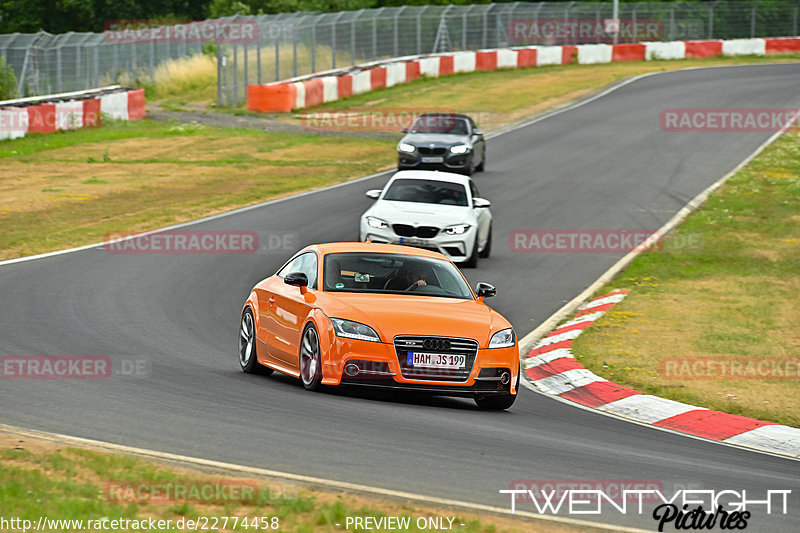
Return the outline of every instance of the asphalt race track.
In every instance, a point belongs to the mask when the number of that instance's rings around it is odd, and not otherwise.
[[[0,355],[108,355],[114,360],[145,358],[153,363],[148,377],[114,377],[97,380],[1,380],[0,385],[0,423],[176,453],[508,508],[508,498],[497,493],[517,479],[608,479],[657,480],[669,495],[678,488],[743,489],[763,498],[766,490],[793,489],[788,515],[755,511],[747,531],[800,531],[800,462],[650,429],[566,405],[525,389],[510,412],[479,412],[471,400],[339,391],[309,393],[296,381],[280,375],[256,376],[241,374],[235,355],[240,308],[254,282],[273,273],[291,251],[281,250],[252,254],[115,254],[96,248],[0,267]],[[472,284],[484,280],[498,286],[498,296],[488,302],[511,319],[521,337],[588,285],[619,258],[612,254],[520,254],[509,251],[508,236],[512,230],[542,228],[657,229],[699,192],[731,170],[772,133],[672,133],[660,131],[659,114],[663,108],[797,108],[800,104],[800,63],[680,71],[642,78],[587,104],[489,140],[487,172],[475,176],[482,194],[492,201],[495,218],[493,256],[466,274]],[[299,245],[356,238],[359,215],[370,205],[363,192],[384,185],[388,174],[195,224],[189,230],[256,230],[267,245],[270,235],[295,234]],[[655,529],[653,518],[609,512],[576,518]]]

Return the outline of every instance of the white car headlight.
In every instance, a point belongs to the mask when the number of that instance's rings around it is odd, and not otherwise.
[[[380,229],[384,229],[388,227],[388,223],[378,218],[369,216],[366,218],[367,224],[371,227]]]
[[[411,153],[415,151],[416,149],[417,148],[413,145],[407,143],[401,142],[398,145],[398,150],[402,152]]]
[[[469,151],[469,146],[464,144],[459,144],[461,145],[455,145],[450,147],[450,152],[454,154],[463,154]]]
[[[470,224],[459,224],[457,225],[449,226],[443,229],[443,233],[450,235],[462,235],[470,228]]]
[[[342,337],[373,342],[380,342],[380,338],[374,329],[364,324],[353,321],[335,318],[331,318],[337,336]]]
[[[489,345],[489,348],[502,348],[513,347],[515,344],[515,336],[513,328],[509,328],[495,333],[491,338]]]

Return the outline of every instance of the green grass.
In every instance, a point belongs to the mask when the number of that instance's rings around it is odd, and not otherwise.
[[[800,379],[774,378],[684,380],[664,379],[659,366],[663,359],[687,357],[744,357],[757,361],[767,358],[786,358],[800,360],[800,336],[796,333],[800,312],[800,192],[800,134],[796,130],[781,137],[717,191],[668,238],[663,252],[642,253],[618,278],[602,290],[627,287],[631,291],[627,298],[576,340],[574,350],[585,367],[605,377],[646,392],[700,406],[800,427]],[[691,246],[678,246],[690,238],[696,239]]]
[[[178,520],[219,519],[223,517],[267,517],[270,522],[274,516],[281,532],[344,531],[347,517],[408,517],[413,525],[408,531],[424,531],[416,527],[415,520],[421,516],[455,516],[458,530],[467,533],[493,533],[505,531],[545,531],[559,533],[581,531],[577,528],[489,515],[465,514],[459,511],[414,505],[343,492],[332,492],[300,487],[281,482],[260,479],[232,478],[168,466],[129,456],[35,442],[33,447],[18,438],[0,435],[0,516],[6,519],[17,518],[37,523],[40,517],[56,520],[140,520],[149,518],[172,521],[166,531],[178,531]],[[223,482],[256,485],[255,498],[244,501],[185,500],[159,501],[143,498],[130,503],[110,497],[107,482],[121,484],[127,481],[146,486],[149,481],[158,484],[171,483],[175,486],[212,485]],[[49,531],[65,531],[79,529],[53,527]],[[234,530],[249,531],[253,529],[240,524]],[[233,530],[231,518],[227,530]]]

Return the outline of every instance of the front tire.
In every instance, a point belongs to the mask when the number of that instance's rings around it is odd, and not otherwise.
[[[487,258],[491,255],[492,239],[492,227],[490,224],[489,232],[486,244],[485,243],[484,249],[480,252],[479,257],[482,258]]]
[[[505,410],[510,408],[514,403],[519,393],[519,388],[521,368],[519,368],[515,387],[516,393],[515,395],[509,394],[493,396],[483,396],[477,395],[474,399],[478,407],[485,410]]]
[[[240,332],[238,345],[239,349],[239,361],[242,371],[246,373],[252,373],[271,374],[273,370],[262,365],[258,361],[256,344],[255,323],[252,310],[248,306],[242,315],[239,332]]]
[[[484,149],[482,156],[481,163],[474,169],[479,172],[483,172],[485,170],[486,156],[486,150]]]
[[[303,385],[306,390],[314,391],[320,388],[322,379],[322,371],[321,356],[318,333],[313,324],[308,324],[304,331],[301,343],[300,352],[300,374]]]
[[[476,231],[476,235],[471,255],[468,260],[463,263],[464,268],[477,268],[479,254],[478,247],[478,237]]]

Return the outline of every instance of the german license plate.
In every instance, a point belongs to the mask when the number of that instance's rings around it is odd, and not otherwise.
[[[466,356],[458,354],[439,354],[416,352],[408,352],[408,365],[420,368],[458,369],[465,368],[466,362]]]
[[[444,159],[442,158],[444,157],[422,157],[421,159],[422,163],[442,163]]]
[[[414,238],[400,237],[400,243],[405,245],[416,246],[420,246],[425,244],[425,241],[421,239]]]

